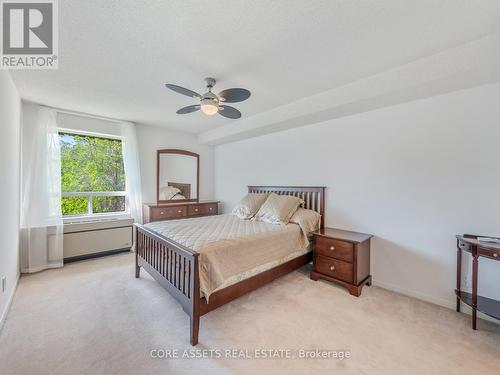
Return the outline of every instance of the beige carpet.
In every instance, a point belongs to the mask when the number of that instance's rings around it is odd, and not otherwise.
[[[295,374],[319,373],[334,374],[500,374],[500,326],[480,320],[478,332],[471,331],[468,316],[374,287],[365,288],[360,298],[351,297],[345,290],[322,281],[314,282],[307,277],[307,268],[290,274],[201,318],[200,343],[198,349],[235,349],[248,350],[248,354],[255,355],[254,349],[289,349],[296,357],[298,349],[349,350],[352,357],[343,360],[333,359],[154,359],[149,356],[152,349],[178,349],[181,356],[184,349],[190,349],[188,318],[176,302],[152,279],[143,271],[139,280],[133,277],[133,254],[124,254],[72,264],[58,270],[52,270],[21,278],[10,312],[0,335],[0,374],[189,374],[276,373]]]

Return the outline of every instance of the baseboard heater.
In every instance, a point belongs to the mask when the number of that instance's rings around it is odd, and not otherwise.
[[[89,221],[83,221],[64,224],[63,250],[65,263],[117,253],[126,251],[130,251],[133,243],[133,219],[107,219],[109,220]]]

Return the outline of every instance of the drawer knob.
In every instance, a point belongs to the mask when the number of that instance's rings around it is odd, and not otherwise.
[[[211,211],[214,209],[211,207],[208,209]]]
[[[196,213],[198,210],[198,208],[195,208]]]
[[[493,257],[497,258],[498,257],[498,253],[493,253]]]
[[[333,271],[335,270],[335,268],[332,264],[332,266],[330,266],[330,270]]]
[[[163,215],[164,213],[164,211],[159,211],[161,212],[159,213]]]
[[[335,247],[334,246],[330,246],[330,250],[333,251],[335,250]]]
[[[178,210],[178,213],[182,213],[182,210]]]

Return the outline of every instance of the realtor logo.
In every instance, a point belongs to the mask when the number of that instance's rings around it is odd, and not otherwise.
[[[0,68],[7,69],[56,69],[58,60],[58,12],[56,0],[32,0],[28,2],[24,2],[17,0],[0,0],[2,27]]]

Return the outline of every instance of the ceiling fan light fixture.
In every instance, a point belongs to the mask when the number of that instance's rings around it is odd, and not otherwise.
[[[213,115],[219,112],[219,108],[218,104],[215,100],[211,99],[202,99],[201,102],[201,111],[207,115]]]
[[[217,94],[213,93],[212,89],[216,83],[215,78],[206,78],[205,80],[208,91],[202,95],[178,85],[168,83],[164,86],[180,94],[194,98],[199,98],[200,101],[198,105],[192,105],[181,108],[175,112],[178,114],[188,114],[200,110],[205,114],[209,116],[217,114],[230,119],[237,119],[241,118],[241,112],[237,109],[231,106],[225,105],[219,105],[222,103],[235,103],[243,101],[249,98],[251,94],[249,90],[241,88],[232,88],[224,90]]]

